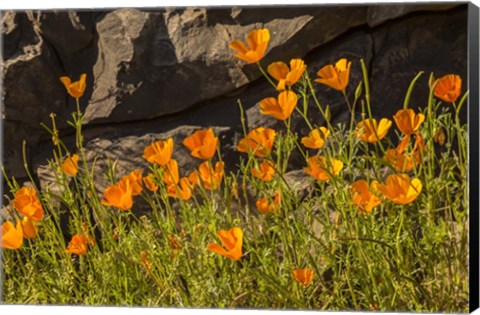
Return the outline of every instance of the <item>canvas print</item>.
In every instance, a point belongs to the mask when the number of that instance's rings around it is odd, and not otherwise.
[[[478,9],[464,2],[440,3],[201,7],[126,8],[87,10],[31,10],[2,12],[2,109],[3,137],[2,164],[3,182],[1,220],[2,303],[193,308],[393,311],[465,313],[469,311],[469,266],[468,119],[469,94],[468,67],[468,34],[469,10]]]

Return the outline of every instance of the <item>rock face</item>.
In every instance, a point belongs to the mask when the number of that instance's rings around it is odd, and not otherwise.
[[[111,11],[53,12],[24,13],[4,12],[1,19],[4,39],[3,66],[4,164],[9,175],[21,178],[25,176],[22,159],[22,141],[26,139],[27,158],[43,185],[52,180],[45,170],[46,159],[51,157],[51,136],[39,124],[51,125],[50,113],[55,113],[60,135],[70,149],[74,150],[73,128],[66,123],[75,109],[75,101],[67,95],[58,77],[66,74],[76,81],[81,73],[87,73],[87,90],[79,102],[85,115],[85,146],[92,161],[96,155],[98,171],[105,170],[107,158],[119,160],[118,174],[122,175],[136,167],[147,168],[146,161],[141,157],[144,147],[154,140],[174,136],[180,166],[191,169],[198,164],[181,144],[184,137],[199,128],[212,126],[220,137],[223,157],[230,168],[239,160],[234,146],[243,135],[237,99],[245,106],[248,129],[263,125],[282,129],[282,123],[258,113],[257,101],[276,94],[256,66],[234,58],[228,44],[235,39],[244,39],[251,29],[265,27],[270,30],[271,38],[267,53],[261,63],[264,68],[272,62],[281,60],[287,62],[292,58],[305,58],[311,77],[323,66],[344,57],[353,61],[350,84],[347,91],[351,97],[361,77],[360,58],[364,59],[369,67],[373,109],[374,113],[390,116],[400,107],[411,79],[420,71],[425,71],[412,98],[413,106],[425,106],[428,74],[433,71],[437,77],[449,73],[459,73],[467,83],[467,4],[413,5],[327,6],[255,8],[120,9]],[[337,122],[345,121],[348,116],[342,96],[328,87],[317,85],[318,96],[322,104],[330,104],[333,119]],[[306,134],[306,126],[300,118],[293,116],[292,125],[299,133]],[[311,120],[318,125],[322,123],[315,105],[311,104]],[[99,189],[103,189],[105,182],[99,181]]]
[[[133,9],[123,9],[110,12],[95,25],[98,35],[98,58],[93,70],[95,85],[93,93],[86,110],[86,121],[93,123],[135,121],[153,118],[179,112],[196,104],[222,95],[246,84],[259,76],[257,69],[250,66],[248,71],[243,70],[244,63],[231,57],[232,53],[228,45],[234,38],[243,38],[248,30],[262,25],[272,31],[272,40],[270,46],[271,56],[282,59],[287,59],[299,54],[303,56],[308,51],[344,32],[349,28],[365,23],[365,9],[356,11],[341,23],[331,23],[327,32],[323,23],[334,22],[330,16],[343,15],[347,16],[347,10],[332,7],[312,10],[298,9],[290,11],[286,14],[279,9],[273,9],[267,14],[266,9],[239,9],[233,10],[215,9],[211,12],[204,8],[188,8],[184,10],[144,11]],[[287,54],[284,48],[289,42],[293,42]]]

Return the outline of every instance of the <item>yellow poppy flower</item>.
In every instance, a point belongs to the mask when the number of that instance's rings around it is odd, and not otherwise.
[[[264,115],[268,115],[280,120],[285,120],[289,118],[293,112],[297,104],[298,99],[296,94],[292,91],[282,91],[278,96],[278,100],[272,97],[266,98],[259,102],[260,109],[260,113]]]
[[[229,258],[233,260],[237,260],[241,258],[242,254],[243,232],[241,228],[235,227],[229,230],[221,230],[216,233],[218,237],[226,249],[216,243],[210,243],[207,248],[210,251],[224,256]]]
[[[64,85],[67,90],[68,94],[72,96],[74,98],[80,98],[83,94],[85,90],[86,86],[86,74],[84,73],[85,74],[81,74],[79,81],[73,82],[71,82],[71,80],[68,76],[64,76],[60,77],[60,80]]]
[[[270,38],[270,34],[268,29],[259,29],[257,30],[252,30],[247,36],[248,48],[241,40],[236,40],[230,43],[229,47],[238,52],[233,56],[245,61],[249,64],[258,62],[262,59],[266,51]]]
[[[387,177],[385,184],[379,184],[378,187],[379,191],[387,198],[398,204],[404,205],[413,202],[418,196],[421,192],[422,188],[422,182],[417,178],[412,179],[406,174],[394,174]]]
[[[461,93],[461,89],[462,81],[459,75],[450,74],[442,77],[435,81],[437,82],[434,91],[434,95],[439,98],[446,102],[452,103],[455,102]]]
[[[349,76],[351,64],[352,63],[346,60],[348,59],[342,58],[334,65],[336,66],[330,65],[325,66],[319,70],[317,74],[320,77],[314,80],[317,82],[326,85],[332,88],[340,91],[344,91],[349,81]]]
[[[277,90],[282,91],[286,89],[286,86],[293,86],[300,78],[303,74],[306,68],[304,61],[300,59],[292,59],[290,62],[290,68],[283,62],[275,62],[269,65],[267,69],[268,73],[276,80],[278,81]]]
[[[366,119],[358,123],[356,133],[361,140],[365,142],[374,143],[384,138],[388,132],[388,131],[392,124],[391,120],[384,118],[383,117],[378,125],[376,119]]]
[[[330,131],[326,128],[324,126],[314,129],[309,133],[308,137],[304,137],[301,139],[301,143],[306,147],[312,149],[319,149],[323,147],[327,138],[329,137]]]
[[[206,130],[196,130],[193,134],[189,136],[184,139],[183,144],[191,151],[191,155],[197,158],[206,160],[211,159],[214,155],[216,151],[218,144],[218,137],[215,137],[214,133],[212,128]]]

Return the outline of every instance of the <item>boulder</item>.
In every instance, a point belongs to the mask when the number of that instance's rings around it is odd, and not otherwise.
[[[391,118],[403,105],[404,97],[411,81],[420,71],[425,72],[417,82],[411,98],[410,107],[415,108],[421,107],[425,108],[428,101],[428,78],[432,72],[436,78],[452,73],[460,75],[463,80],[462,92],[467,89],[467,71],[468,67],[467,48],[467,11],[462,9],[455,9],[449,12],[438,12],[434,14],[425,14],[402,19],[399,23],[388,23],[379,27],[377,31],[373,33],[374,48],[371,72],[371,92],[372,110],[377,113],[382,113],[383,117]],[[466,118],[466,105],[463,109],[464,118]]]
[[[374,27],[379,25],[389,20],[404,16],[408,14],[413,12],[436,11],[443,11],[455,8],[459,4],[451,3],[438,3],[434,6],[427,4],[399,4],[391,3],[387,5],[373,5],[368,7],[367,14],[367,22],[370,27]]]
[[[201,102],[220,96],[256,79],[261,75],[255,65],[248,65],[234,58],[228,44],[235,39],[243,39],[252,28],[264,27],[270,29],[271,37],[268,54],[262,63],[266,64],[270,61],[298,56],[302,57],[310,50],[336,37],[350,28],[365,23],[365,7],[355,11],[340,7],[326,7],[304,8],[289,10],[278,8],[207,9],[203,8],[169,9],[154,11],[131,9],[121,9],[108,13],[96,26],[98,37],[98,58],[94,68],[94,90],[86,111],[86,122],[94,123],[135,121],[152,118],[179,112]],[[337,16],[346,16],[341,20],[333,17]]]
[[[74,130],[67,123],[75,109],[75,101],[67,95],[58,77],[66,74],[76,81],[81,73],[87,73],[87,88],[79,103],[85,115],[85,144],[90,162],[96,154],[98,167],[105,167],[107,158],[119,158],[119,176],[139,166],[146,170],[146,162],[141,157],[145,145],[154,140],[174,135],[177,148],[182,148],[181,139],[197,128],[214,127],[221,137],[223,159],[232,170],[240,157],[234,148],[243,135],[238,99],[244,107],[247,129],[264,126],[284,130],[283,122],[259,114],[257,103],[262,99],[276,94],[257,68],[233,57],[233,51],[227,46],[233,39],[244,39],[251,29],[265,27],[270,30],[271,40],[267,53],[260,63],[264,68],[274,61],[288,61],[292,58],[305,58],[312,80],[320,68],[344,57],[354,62],[347,93],[351,99],[361,78],[359,59],[364,59],[369,69],[374,115],[391,116],[401,105],[410,80],[420,71],[425,71],[412,98],[412,106],[424,106],[429,72],[433,71],[437,77],[449,73],[458,73],[467,81],[467,6],[463,4],[423,5],[303,6],[273,7],[130,9],[94,11],[49,11],[33,13],[5,12],[2,16],[4,43],[3,64],[4,96],[4,164],[8,175],[25,178],[22,157],[22,141],[26,139],[27,162],[36,170],[44,169],[46,159],[51,157],[51,136],[39,123],[51,126],[50,113],[55,113],[60,135],[74,152]],[[334,123],[347,121],[349,116],[341,93],[314,82],[318,97],[323,106],[329,105]],[[309,109],[311,121],[315,126],[325,124],[316,106],[311,101]],[[177,156],[187,170],[197,163],[183,148]],[[308,130],[300,117],[294,114],[292,125],[300,135],[305,135]],[[46,172],[39,172],[40,182],[49,182]],[[292,162],[292,168],[303,167]],[[98,188],[103,190],[104,182]]]

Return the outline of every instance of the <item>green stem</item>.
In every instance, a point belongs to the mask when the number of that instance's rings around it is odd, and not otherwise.
[[[465,176],[465,168],[463,167],[464,163],[464,154],[465,152],[463,151],[466,146],[464,142],[463,131],[460,120],[460,115],[459,117],[461,106],[456,106],[454,102],[453,104],[456,109],[455,112],[455,124],[457,136],[458,146],[459,167],[462,178]]]
[[[310,78],[308,74],[306,72],[306,76],[305,74],[308,84],[308,85],[311,91],[311,93],[315,103],[319,109],[328,126],[329,129],[333,131],[333,127],[331,125],[329,117],[328,118],[320,103],[317,97],[316,96],[315,90],[313,86]]]
[[[405,217],[405,209],[402,207],[400,215],[400,221],[397,232],[396,239],[396,243],[397,255],[400,260],[401,263],[403,263],[403,256],[401,248],[401,233],[403,228]]]
[[[350,112],[350,116],[349,137],[349,148],[348,165],[348,169],[351,170],[351,166],[354,153],[354,146],[353,142],[354,138],[353,130],[355,122],[355,118],[354,113],[355,108],[350,106],[350,104],[347,96],[344,89],[343,91],[342,89],[342,93],[344,97]]]
[[[411,95],[413,91],[414,86],[416,82],[420,77],[423,73],[423,71],[420,71],[417,75],[411,82],[407,91],[404,102],[403,109],[407,109],[410,101]]]
[[[344,98],[349,111],[352,117],[354,114],[351,104],[350,106],[350,101],[349,101],[345,91],[345,89],[344,89],[341,91]]]
[[[277,86],[268,75],[261,66],[259,62],[256,63],[263,76],[264,76],[273,87],[276,91],[277,90]]]
[[[365,90],[365,98],[367,106],[368,118],[369,116],[370,121],[372,121],[373,117],[371,110],[370,95],[369,83],[368,76],[368,72],[365,64],[363,60],[364,59],[360,59],[361,63],[363,79]],[[378,143],[382,151],[382,154],[385,155],[385,150],[381,141],[378,141],[374,144]],[[375,133],[376,138],[378,139],[378,137],[377,132],[375,128],[373,128]]]
[[[297,107],[295,108],[296,110],[304,120],[308,126],[310,130],[313,130],[314,129],[313,126],[308,119],[308,117]]]

